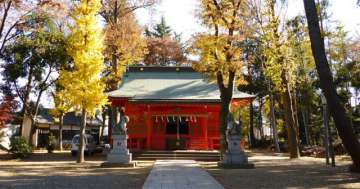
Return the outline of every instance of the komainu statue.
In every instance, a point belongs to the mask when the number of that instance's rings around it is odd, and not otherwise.
[[[239,122],[236,121],[232,113],[230,113],[228,114],[227,123],[227,127],[226,134],[227,140],[233,136],[241,136],[242,132],[241,124],[241,120],[239,120]]]
[[[113,135],[119,134],[120,135],[127,135],[127,124],[129,121],[129,117],[125,115],[125,110],[126,109],[122,108],[120,110],[120,118],[118,124],[115,125],[113,129]]]

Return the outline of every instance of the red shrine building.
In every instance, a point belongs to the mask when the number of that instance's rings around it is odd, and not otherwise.
[[[209,82],[204,75],[195,71],[190,67],[130,67],[126,73],[123,82],[118,90],[109,93],[109,98],[113,106],[119,107],[125,107],[126,114],[131,119],[127,125],[128,131],[128,146],[132,151],[139,150],[215,150],[219,149],[220,143],[220,93],[216,83]],[[249,104],[254,98],[254,96],[239,91],[235,89],[232,102],[232,106],[244,106]]]

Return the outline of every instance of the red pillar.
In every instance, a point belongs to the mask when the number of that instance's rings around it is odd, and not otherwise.
[[[147,131],[146,147],[149,151],[151,148],[151,140],[152,136],[151,136],[152,134],[151,117],[148,112],[146,112],[144,117],[145,119],[145,124]]]
[[[205,144],[205,149],[203,150],[207,150],[209,149],[208,140],[208,121],[209,117],[208,114],[205,118],[204,116],[203,127],[204,136]]]

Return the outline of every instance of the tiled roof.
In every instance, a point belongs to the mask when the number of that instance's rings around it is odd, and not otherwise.
[[[150,67],[150,69],[145,67],[136,67],[131,69],[126,74],[122,83],[118,90],[114,91],[108,93],[109,97],[129,98],[130,100],[137,101],[216,101],[216,102],[220,101],[220,93],[217,84],[210,82],[201,74],[188,67],[184,68],[177,68],[173,67],[169,68],[161,68],[157,70],[156,67]],[[255,96],[241,92],[236,89],[234,89],[233,99],[252,98]]]
[[[50,109],[42,108],[44,109],[40,109],[36,119],[37,119],[36,123],[49,124],[54,124],[55,121],[52,115],[49,113]],[[81,115],[80,115],[75,112],[69,112],[67,113],[66,113],[63,119],[64,123],[64,125],[68,125],[79,126],[81,125]],[[102,124],[102,122],[98,115],[94,118],[89,118],[87,119],[87,123],[88,125],[97,126],[101,126]]]

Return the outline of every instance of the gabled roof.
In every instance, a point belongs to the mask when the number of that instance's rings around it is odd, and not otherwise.
[[[216,83],[211,83],[201,74],[195,71],[190,67],[130,67],[130,68],[125,75],[123,82],[117,91],[108,92],[108,96],[114,98],[129,98],[130,101],[191,101],[216,102],[220,102],[220,93]],[[236,89],[234,89],[233,99],[252,98],[255,96],[241,92]]]
[[[81,115],[80,115],[75,112],[70,112],[66,113],[63,119],[64,125],[71,125],[80,126],[81,124]],[[86,122],[87,122],[87,125],[97,126],[101,126],[102,124],[101,120],[96,116],[93,118],[88,118]]]
[[[38,114],[36,118],[36,122],[38,123],[47,124],[54,124],[55,122],[55,121],[52,115],[49,113],[50,109],[45,108],[41,108],[43,109],[40,109]],[[63,124],[66,125],[80,126],[81,124],[81,116],[79,115],[75,112],[70,112],[66,113],[63,119]],[[88,118],[87,121],[87,125],[96,126],[101,126],[102,124],[102,123],[101,119],[97,116],[93,117],[95,118]]]
[[[36,122],[39,123],[48,124],[52,124],[54,123],[54,119],[52,115],[51,115],[49,111],[50,111],[50,109],[44,108],[39,108],[39,110],[38,114],[36,118]]]

